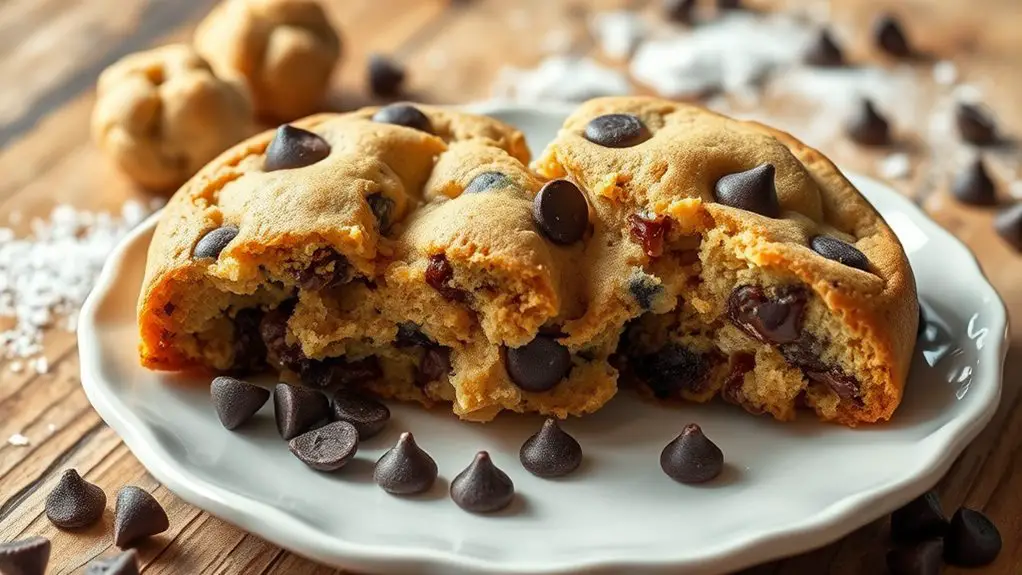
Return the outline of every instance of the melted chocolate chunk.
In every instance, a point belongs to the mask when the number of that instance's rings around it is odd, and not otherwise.
[[[780,209],[775,186],[775,169],[772,164],[766,163],[748,170],[723,176],[715,183],[714,196],[716,201],[724,205],[743,210],[748,211],[772,218],[780,218]]]
[[[484,513],[495,512],[508,506],[514,498],[514,485],[511,479],[501,470],[494,465],[487,451],[482,451],[477,454],[472,463],[452,480],[450,488],[450,494],[453,501],[461,508],[474,513]]]
[[[312,132],[286,124],[279,127],[273,139],[266,150],[266,154],[264,162],[264,171],[269,172],[280,170],[302,168],[316,163],[324,159],[329,155],[331,147],[328,142],[320,136]]]
[[[718,477],[723,469],[724,456],[720,448],[707,438],[698,425],[689,423],[680,434],[663,449],[660,458],[661,469],[670,477],[676,481],[686,484],[695,484],[704,483]]]
[[[943,537],[948,530],[949,522],[942,509],[937,492],[930,490],[891,513],[890,528],[890,533],[893,540],[900,543],[917,542],[933,538]]]
[[[981,512],[962,507],[958,510],[951,519],[950,526],[944,540],[944,557],[948,564],[964,567],[978,567],[988,565],[994,561],[1002,548],[1002,541],[1001,536],[997,528],[990,519]]]
[[[645,383],[656,397],[662,399],[677,395],[682,391],[700,392],[704,387],[711,362],[704,356],[679,345],[672,343],[653,353],[631,357],[629,361],[635,375]]]
[[[733,324],[752,337],[766,343],[783,344],[797,341],[801,337],[804,311],[808,296],[804,288],[797,286],[788,286],[773,288],[769,294],[762,286],[744,285],[733,290],[728,300],[727,311],[729,318]]]
[[[836,238],[829,236],[820,235],[813,237],[810,241],[810,246],[812,250],[826,258],[843,264],[849,267],[869,272],[870,265],[867,257],[860,251],[852,245]]]
[[[956,177],[951,189],[952,193],[957,200],[966,204],[980,206],[991,206],[997,204],[996,187],[986,168],[982,157],[976,157],[974,161]]]
[[[106,503],[106,495],[100,487],[85,480],[79,475],[75,469],[69,469],[64,471],[55,487],[48,495],[45,502],[45,512],[51,523],[62,529],[81,529],[95,524],[102,516]]]
[[[878,112],[871,100],[863,98],[852,117],[847,122],[845,127],[847,135],[854,141],[865,146],[883,146],[889,144],[891,140],[889,123],[885,117]]]
[[[383,54],[372,54],[369,59],[367,74],[368,84],[372,93],[377,96],[384,97],[390,97],[399,93],[406,76],[404,68],[397,62]]]
[[[394,343],[398,347],[422,346],[424,347],[436,345],[434,341],[422,332],[419,325],[411,322],[405,322],[397,324],[397,335]]]
[[[261,370],[267,364],[267,349],[263,341],[260,331],[260,326],[264,315],[263,311],[257,308],[250,308],[237,311],[234,320],[234,340],[232,345],[234,352],[233,369],[242,373]]]
[[[420,387],[435,381],[439,381],[451,371],[450,354],[450,349],[445,347],[435,346],[430,346],[425,349],[421,360],[417,368],[415,380],[417,385]]]
[[[400,495],[410,495],[424,492],[430,489],[437,479],[438,469],[436,462],[422,449],[418,446],[410,432],[403,432],[394,447],[389,450],[378,460],[374,469],[374,481],[383,489],[389,493]]]
[[[964,140],[975,145],[987,145],[997,143],[999,139],[996,124],[991,114],[985,108],[978,104],[959,102],[956,107],[955,120],[958,131]]]
[[[0,573],[14,575],[44,575],[49,560],[51,549],[51,542],[44,537],[35,536],[24,539],[0,544]]]
[[[877,47],[883,51],[893,56],[900,57],[906,57],[911,55],[912,51],[907,38],[899,21],[892,14],[883,14],[875,21],[873,29],[874,41]]]
[[[346,421],[335,421],[324,426],[306,432],[291,439],[288,445],[291,452],[301,461],[313,469],[328,472],[337,470],[344,466],[353,458],[357,451],[360,437],[359,433],[354,425]]]
[[[584,136],[589,141],[601,146],[612,148],[623,148],[637,145],[650,138],[650,134],[640,119],[634,115],[617,113],[599,116],[591,120],[585,127]]]
[[[581,463],[583,455],[581,447],[577,440],[569,434],[561,429],[556,419],[548,418],[544,423],[540,431],[528,438],[522,446],[520,452],[520,460],[524,468],[534,475],[541,477],[559,477],[569,474],[577,469]]]
[[[332,249],[321,249],[315,253],[309,265],[296,273],[295,278],[300,288],[309,291],[315,291],[337,286],[349,282],[352,276],[352,270],[346,258]]]
[[[219,255],[234,238],[238,235],[239,230],[236,226],[226,225],[207,232],[196,244],[193,250],[192,257],[196,259],[209,258],[218,258]]]
[[[755,366],[755,357],[747,353],[738,353],[731,358],[730,366],[730,370],[725,380],[720,392],[721,398],[727,402],[737,405],[744,405],[745,399],[742,388],[744,384],[746,374],[754,370]]]
[[[297,344],[288,344],[287,339],[287,322],[293,310],[294,302],[284,302],[276,308],[265,313],[259,324],[259,333],[267,351],[267,359],[279,370],[301,371],[302,365],[307,359]]]
[[[508,348],[506,354],[507,370],[513,382],[521,389],[532,392],[542,392],[550,390],[568,375],[572,366],[570,351],[552,337],[540,335],[526,345],[516,348]]]
[[[652,309],[657,299],[662,296],[665,292],[663,284],[657,281],[655,277],[640,271],[636,271],[632,275],[629,280],[628,288],[630,293],[642,310],[648,310]]]
[[[391,216],[394,206],[394,201],[380,193],[376,193],[366,196],[366,200],[377,221],[380,233],[386,233],[391,224]]]
[[[836,67],[844,65],[844,59],[842,51],[835,41],[829,29],[823,28],[818,31],[817,35],[813,41],[808,47],[804,56],[804,61],[808,64],[820,67]]]
[[[214,406],[220,421],[227,430],[234,430],[249,420],[266,402],[271,394],[268,390],[228,376],[219,376],[212,381],[210,388]]]
[[[589,225],[589,211],[588,204],[584,195],[574,183],[562,179],[549,182],[543,186],[534,198],[533,207],[533,220],[547,238],[558,244],[569,245],[582,239]]]
[[[479,193],[491,190],[511,187],[513,184],[510,178],[501,172],[490,171],[481,173],[474,177],[464,190],[464,193]]]
[[[397,125],[417,130],[431,134],[434,133],[432,125],[428,117],[417,108],[409,104],[398,103],[386,106],[380,109],[372,116],[372,120],[377,122]]]
[[[114,535],[114,544],[122,549],[133,545],[144,539],[163,532],[169,529],[169,518],[161,505],[150,493],[136,486],[124,486],[118,492],[115,506]]]
[[[303,385],[308,387],[325,390],[337,387],[353,387],[377,379],[383,375],[378,360],[375,356],[369,356],[358,360],[350,361],[343,357],[320,360],[307,359],[302,361],[298,369]]]
[[[660,257],[663,253],[665,240],[670,231],[672,221],[669,217],[658,215],[651,219],[634,214],[629,217],[630,234],[642,247],[644,253],[651,258]]]
[[[361,440],[367,439],[378,434],[383,430],[390,418],[390,410],[382,403],[371,397],[348,390],[343,389],[336,392],[331,403],[334,421],[344,421],[354,425]]]
[[[467,299],[467,293],[463,290],[451,286],[450,283],[453,278],[454,272],[453,268],[443,253],[438,253],[429,257],[429,261],[425,273],[425,279],[426,283],[435,289],[446,299],[450,301],[463,302]]]
[[[907,546],[893,549],[887,553],[886,562],[890,575],[940,575],[943,571],[943,542],[937,538]]]

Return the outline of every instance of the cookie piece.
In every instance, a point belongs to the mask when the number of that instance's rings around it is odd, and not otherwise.
[[[126,175],[139,184],[155,191],[172,192],[208,162],[232,145],[253,134],[252,107],[247,91],[242,84],[215,76],[206,61],[187,45],[174,44],[126,56],[106,69],[99,77],[96,102],[91,119],[92,136],[97,145]]]

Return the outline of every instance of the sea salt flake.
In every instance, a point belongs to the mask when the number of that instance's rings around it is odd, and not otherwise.
[[[34,371],[38,374],[45,374],[49,372],[49,367],[48,360],[44,357],[39,357],[34,359],[33,366]]]
[[[12,373],[20,373],[24,370],[24,365],[22,361],[18,360],[14,360],[9,363],[8,368]]]
[[[933,78],[935,82],[941,85],[948,86],[952,85],[957,81],[958,73],[956,66],[953,62],[946,60],[941,60],[934,65],[933,70]]]
[[[20,433],[15,433],[9,437],[7,441],[11,446],[21,447],[29,445],[30,441],[28,437]]]
[[[904,153],[894,153],[882,159],[879,163],[878,170],[881,175],[888,179],[903,179],[908,177],[911,173],[911,164],[909,156]]]

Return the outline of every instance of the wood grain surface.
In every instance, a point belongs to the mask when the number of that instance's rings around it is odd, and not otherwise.
[[[88,138],[88,118],[94,99],[93,86],[98,72],[121,56],[146,47],[188,38],[196,22],[210,9],[215,0],[0,0],[0,217],[2,223],[16,210],[28,216],[45,214],[58,201],[92,209],[118,207],[126,198],[147,198],[106,163]],[[55,529],[43,516],[43,502],[61,471],[72,466],[112,496],[121,485],[137,484],[151,491],[171,515],[171,529],[140,548],[146,574],[328,574],[336,571],[298,557],[186,504],[153,479],[90,407],[81,389],[75,336],[55,331],[46,337],[45,354],[52,368],[44,375],[0,369],[0,439],[20,431],[32,440],[24,448],[0,443],[0,542],[40,533],[54,541],[50,573],[80,573],[91,558],[111,551],[111,516],[84,533],[71,534]],[[567,29],[576,53],[596,50],[585,24],[589,12],[622,7],[656,12],[659,0],[520,0],[324,0],[345,38],[346,54],[329,99],[330,108],[348,109],[370,102],[363,82],[366,55],[378,51],[394,55],[409,65],[409,98],[430,102],[457,103],[486,97],[501,64],[532,65],[544,55],[539,39],[551,29]],[[847,29],[865,31],[876,12],[886,6],[906,15],[909,34],[932,56],[953,59],[964,79],[981,87],[1007,133],[1022,138],[1022,34],[1022,3],[1015,0],[935,0],[873,1],[831,0],[830,16]],[[1014,575],[1022,571],[1022,410],[1018,410],[1022,354],[1022,335],[1011,338],[1002,404],[989,428],[969,447],[937,487],[948,511],[964,505],[986,511],[1001,529],[1005,547],[995,564],[981,572]],[[964,208],[947,199],[946,186],[954,167],[939,155],[913,148],[909,153],[916,174],[937,173],[936,177],[906,179],[895,184],[903,192],[920,199],[934,218],[969,244],[1016,319],[1022,318],[1022,260],[991,232],[991,210]],[[877,521],[824,548],[746,571],[751,574],[884,574],[885,521]],[[840,165],[873,173],[880,156],[840,143],[822,146]],[[924,109],[910,119],[896,118],[900,130],[923,132],[928,115]],[[864,32],[851,40],[853,53],[869,60]],[[940,100],[940,88],[923,82],[935,106]],[[512,18],[525,25],[526,32],[508,24]],[[784,108],[784,101],[766,101],[763,105]],[[997,174],[1003,179],[1021,175],[1003,170]],[[808,0],[789,0],[785,3],[804,7]],[[929,70],[933,61],[921,61],[914,65]]]

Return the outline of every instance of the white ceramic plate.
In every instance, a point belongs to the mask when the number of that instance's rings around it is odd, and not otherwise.
[[[489,425],[461,423],[442,409],[427,411],[412,405],[397,405],[388,431],[364,444],[354,462],[334,475],[313,472],[293,457],[275,431],[269,403],[245,431],[231,433],[220,426],[209,401],[206,381],[187,382],[176,376],[148,372],[137,365],[135,306],[155,217],[133,232],[113,255],[81,314],[79,340],[83,384],[92,404],[154,476],[183,499],[286,548],[328,564],[374,573],[488,573],[513,574],[600,572],[718,573],[825,545],[907,501],[935,483],[994,413],[999,397],[1006,328],[1005,308],[966,248],[906,200],[878,182],[856,176],[855,183],[885,216],[905,244],[932,322],[918,348],[903,405],[890,424],[855,431],[808,420],[784,425],[722,404],[665,408],[641,402],[625,392],[597,414],[565,424],[585,448],[586,462],[578,474],[562,480],[541,480],[524,471],[516,459],[521,442],[540,426],[538,417],[502,416]],[[409,500],[388,495],[372,483],[372,463],[407,428],[438,461],[442,481],[427,495]],[[719,480],[700,488],[678,485],[663,474],[657,462],[662,447],[689,421],[696,421],[723,448],[730,466]],[[489,518],[464,513],[446,496],[447,482],[485,448],[514,481],[519,496],[511,509]],[[523,128],[533,150],[540,150],[562,121],[563,111],[492,107],[479,109]]]

